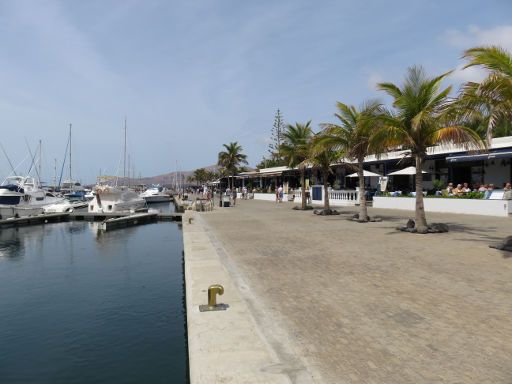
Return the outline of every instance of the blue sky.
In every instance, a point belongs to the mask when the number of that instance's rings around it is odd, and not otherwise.
[[[170,1],[144,0],[52,1],[0,0],[0,140],[14,163],[18,164],[27,157],[25,138],[34,147],[40,138],[43,142],[43,179],[51,181],[55,157],[61,163],[65,148],[69,123],[73,123],[73,173],[85,182],[93,182],[98,173],[119,174],[123,145],[124,116],[128,118],[128,150],[137,175],[149,176],[175,170],[177,160],[181,169],[188,170],[215,163],[222,144],[234,141],[241,143],[253,166],[266,152],[275,109],[280,108],[287,122],[312,120],[314,126],[332,120],[336,101],[357,104],[368,98],[385,97],[375,90],[375,83],[382,81],[399,82],[408,66],[421,63],[432,75],[462,66],[460,55],[464,49],[480,44],[499,44],[512,51],[512,3],[507,0],[485,1],[301,1]],[[477,70],[454,72],[449,82],[454,85],[483,75]],[[9,164],[0,153],[0,177],[9,173]],[[18,169],[25,173],[30,163],[26,160]]]

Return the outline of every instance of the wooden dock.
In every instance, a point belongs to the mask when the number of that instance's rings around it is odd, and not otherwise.
[[[177,221],[181,222],[182,220],[183,213],[174,212],[172,213],[159,213],[158,216],[158,220],[161,221]]]
[[[123,212],[105,212],[101,213],[91,212],[82,212],[76,211],[70,213],[69,216],[71,220],[84,221],[103,221],[108,219],[115,218],[124,217],[129,215],[129,213]]]
[[[70,212],[72,213],[59,213],[43,214],[18,218],[12,218],[0,220],[0,228],[18,227],[63,222],[71,220],[82,221],[98,221],[105,222],[110,220],[119,219],[118,221],[114,221],[118,227],[123,227],[119,224],[125,219],[128,223],[133,222],[132,217],[140,217],[136,221],[142,224],[148,222],[146,217],[140,220],[141,215],[154,218],[153,221],[182,221],[182,213],[147,213],[131,214],[115,212],[109,213]]]
[[[69,217],[70,213],[53,213],[51,214],[43,214],[39,215],[16,218],[12,218],[0,220],[0,228],[25,226],[41,224],[53,223],[67,221]]]
[[[118,218],[127,217],[134,214],[123,213],[117,212],[101,213],[79,212],[73,212],[69,214],[70,219],[80,221],[82,220],[87,221],[103,221],[114,218]],[[182,213],[172,212],[174,213],[154,213],[157,217],[157,221],[181,221],[182,217]]]
[[[103,231],[107,231],[109,230],[144,224],[152,222],[156,222],[158,219],[158,213],[140,213],[138,214],[133,214],[125,216],[119,217],[113,217],[106,220],[100,223],[99,229]]]

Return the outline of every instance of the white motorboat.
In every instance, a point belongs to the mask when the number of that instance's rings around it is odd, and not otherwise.
[[[170,202],[171,198],[169,193],[166,188],[156,185],[157,186],[152,186],[148,188],[140,194],[140,197],[144,199],[148,203],[157,203]]]
[[[85,193],[84,197],[86,200],[90,200],[94,198],[95,196],[95,195],[94,191],[89,189],[85,189]]]
[[[60,191],[63,195],[80,196],[84,196],[86,192],[85,193],[85,189],[80,183],[80,182],[72,180],[66,180],[64,181],[63,181],[60,187]]]
[[[39,187],[34,178],[29,176],[11,176],[6,178],[0,187],[0,215],[2,219],[17,217],[22,217],[35,215],[43,213],[43,207],[65,200],[63,197],[59,197],[50,192],[46,191]]]
[[[87,211],[88,201],[84,199],[77,199],[67,198],[63,200],[54,204],[48,205],[43,208],[44,213],[64,213],[78,211]]]
[[[95,197],[88,202],[88,212],[98,213],[121,212],[134,212],[147,210],[146,201],[136,193],[128,189],[104,185],[99,185],[94,188]]]

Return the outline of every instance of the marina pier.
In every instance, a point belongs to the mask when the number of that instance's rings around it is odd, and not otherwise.
[[[100,221],[108,224],[104,227],[109,229],[118,228],[131,225],[139,225],[154,221],[177,221],[181,222],[182,214],[177,212],[169,213],[140,213],[136,214],[120,213],[101,213],[79,212],[72,212],[70,213],[59,213],[43,214],[18,218],[12,218],[0,220],[0,228],[17,227],[55,223],[74,220],[79,221]]]

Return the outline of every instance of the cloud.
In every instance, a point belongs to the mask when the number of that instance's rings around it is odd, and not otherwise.
[[[463,69],[464,64],[460,64],[454,71],[451,75],[451,77],[454,81],[462,83],[471,82],[480,82],[485,78],[487,74],[485,70],[481,68],[475,67],[471,67]]]
[[[379,73],[373,72],[369,74],[367,80],[367,85],[370,90],[375,91],[378,83],[382,83],[383,82],[383,78],[382,77]]]
[[[449,30],[445,32],[444,37],[449,44],[458,48],[466,49],[473,46],[486,45],[498,45],[505,49],[512,51],[512,25],[502,25],[504,26],[499,26],[488,29],[483,29],[476,26],[469,26],[466,31],[462,31],[454,29]]]
[[[504,25],[487,29],[483,29],[476,26],[470,26],[464,31],[453,29],[445,31],[444,38],[447,43],[463,50],[476,46],[480,46],[497,45],[507,50],[512,51],[512,25]],[[469,82],[480,82],[486,75],[486,71],[481,68],[473,67],[463,69],[464,64],[460,64],[450,77],[455,81],[462,83]]]

